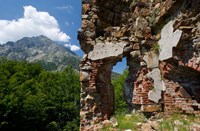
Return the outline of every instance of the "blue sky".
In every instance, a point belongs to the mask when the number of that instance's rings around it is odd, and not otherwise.
[[[63,33],[64,33],[71,38],[64,41],[64,42],[68,43],[67,44],[79,46],[79,44],[77,38],[77,30],[82,27],[81,26],[81,0],[73,0],[75,1],[69,0],[0,0],[0,20],[7,20],[7,22],[10,22],[15,21],[15,24],[13,23],[14,26],[17,23],[19,26],[19,19],[20,19],[24,18],[25,6],[30,6],[33,8],[35,8],[37,12],[47,12],[50,16],[54,17],[58,24],[58,29]],[[25,37],[23,35],[27,34],[28,33],[21,34],[18,32],[14,33],[16,34],[20,34],[18,36],[10,40],[14,41],[21,36],[21,37]],[[81,50],[76,51],[76,53],[81,56],[84,54]],[[6,42],[8,38],[6,39],[1,42],[2,44]],[[26,8],[27,12],[31,9],[30,8]],[[10,32],[7,31],[7,37]],[[26,22],[22,22],[22,24],[26,23],[29,24]],[[2,36],[0,36],[0,42],[2,37]],[[8,28],[4,29],[8,31]],[[19,29],[14,29],[17,30],[21,30]],[[12,34],[11,34],[11,35],[15,36]],[[1,31],[0,34],[1,35]]]
[[[121,62],[119,62],[113,67],[113,71],[121,74],[127,67],[126,64],[126,58],[123,58]]]
[[[0,44],[4,44],[8,41],[15,41],[24,37],[31,36],[45,35],[55,41],[58,41],[64,44],[72,50],[77,54],[82,57],[84,53],[80,49],[79,42],[77,39],[77,31],[81,26],[81,0],[0,0]],[[125,66],[125,58],[124,60],[116,65],[113,69],[116,72],[120,73],[124,70]]]

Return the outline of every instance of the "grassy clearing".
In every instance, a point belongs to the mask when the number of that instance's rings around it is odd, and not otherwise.
[[[192,115],[175,114],[170,117],[163,117],[158,119],[157,122],[160,128],[155,131],[190,131],[190,126],[194,124],[195,123],[196,125],[200,125],[200,117],[196,117],[193,115]],[[121,113],[115,115],[117,116],[115,116],[118,122],[118,126],[114,128],[114,127],[111,126],[105,127],[101,130],[103,131],[123,131],[129,129],[130,129],[133,131],[141,131],[141,127],[142,123],[148,123],[148,119],[140,112],[136,112],[129,114],[123,112]]]
[[[120,130],[127,129],[135,129],[137,127],[137,123],[142,123],[146,122],[146,118],[143,114],[139,112],[134,112],[136,113],[128,114],[123,113],[116,115],[116,119],[117,119],[119,124],[117,128],[122,129]]]
[[[196,117],[193,115],[187,115],[177,114],[173,114],[172,116],[167,118],[163,118],[163,121],[159,122],[160,128],[161,131],[172,131],[176,130],[181,131],[188,131],[190,130],[190,126],[195,123],[195,124],[200,125],[200,117]]]
[[[118,126],[115,128],[114,128],[111,126],[105,127],[101,130],[104,131],[113,131],[111,130],[124,131],[126,129],[136,130],[134,129],[138,128],[138,125],[136,124],[141,123],[145,123],[147,120],[145,116],[141,113],[140,112],[136,112],[129,114],[127,114],[124,112],[121,113],[115,115],[117,116],[115,116],[117,121],[118,121]]]

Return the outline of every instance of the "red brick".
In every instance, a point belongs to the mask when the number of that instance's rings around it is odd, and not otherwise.
[[[197,70],[198,66],[197,64],[193,64],[193,69]]]
[[[197,71],[199,71],[200,73],[200,65],[197,69]]]
[[[193,65],[193,62],[189,62],[187,66],[190,67],[194,66]]]

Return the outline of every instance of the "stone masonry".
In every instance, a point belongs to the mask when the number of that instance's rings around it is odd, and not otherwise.
[[[106,120],[109,120],[114,113],[114,88],[111,83],[111,75],[112,67],[124,57],[127,59],[127,63],[129,74],[124,84],[124,94],[129,110],[137,109],[149,113],[162,112],[166,115],[170,115],[177,111],[186,114],[192,114],[200,116],[200,9],[200,0],[82,0],[82,27],[78,32],[78,37],[81,47],[85,54],[80,64],[81,98],[80,102],[81,106],[80,114],[81,120],[80,130],[97,130],[102,127]]]

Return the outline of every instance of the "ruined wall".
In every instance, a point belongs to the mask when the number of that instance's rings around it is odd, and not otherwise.
[[[125,81],[124,90],[126,100],[129,110],[138,109],[144,112],[164,112],[167,116],[175,112],[190,113],[200,116],[200,21],[200,0],[109,0],[82,0],[82,28],[78,33],[78,37],[81,47],[85,54],[80,65],[81,97],[81,109],[80,113],[81,119],[81,130],[93,130],[101,127],[102,124],[114,114],[114,88],[111,84],[111,75],[112,67],[124,57],[127,57],[127,65],[129,68],[129,75]]]

